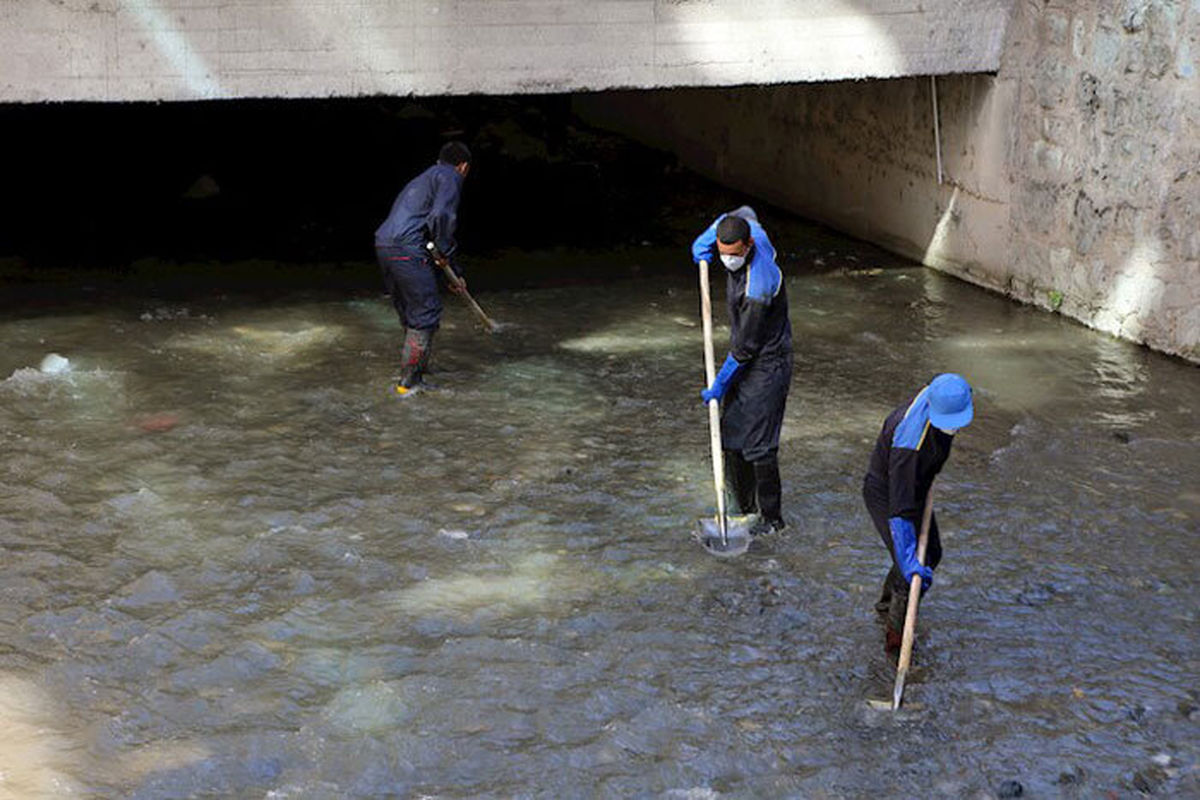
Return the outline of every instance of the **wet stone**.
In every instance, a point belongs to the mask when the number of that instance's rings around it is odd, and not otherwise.
[[[431,617],[421,617],[412,621],[412,628],[414,632],[420,635],[430,637],[439,637],[448,635],[454,628],[453,623],[449,620]]]
[[[1163,789],[1168,777],[1166,771],[1156,763],[1135,772],[1132,781],[1133,787],[1144,794],[1156,794]]]
[[[165,636],[155,632],[135,638],[129,643],[127,652],[131,671],[140,672],[149,666],[161,669],[179,664],[188,654],[186,650]]]
[[[583,616],[572,618],[565,623],[566,629],[580,635],[588,635],[603,631],[609,631],[619,626],[619,622],[614,615],[606,613],[590,613]]]
[[[394,684],[377,682],[364,686],[350,686],[337,693],[323,711],[323,716],[338,730],[347,733],[386,731],[411,718],[415,712],[412,704]]]
[[[222,633],[229,624],[229,617],[211,610],[199,609],[190,609],[178,616],[174,617],[159,625],[158,630],[175,642],[194,651],[200,651],[209,647],[220,640]]]
[[[248,567],[260,570],[280,569],[288,566],[290,560],[285,550],[277,544],[263,540],[256,540],[248,545],[243,552],[240,561]]]
[[[997,789],[997,797],[1001,800],[1006,800],[1010,798],[1018,798],[1024,796],[1024,787],[1019,781],[1013,780],[1008,780],[1001,783]]]
[[[247,642],[239,645],[233,650],[203,665],[178,671],[173,677],[172,683],[177,686],[195,689],[226,688],[238,685],[243,685],[264,675],[268,672],[280,666],[280,658],[260,644]]]
[[[1015,596],[1016,602],[1027,606],[1036,607],[1044,605],[1052,600],[1057,592],[1056,588],[1052,585],[1047,583],[1040,583],[1027,586]]]
[[[309,595],[316,591],[317,583],[314,577],[308,571],[292,569],[289,574],[290,591],[292,595],[302,596]]]
[[[0,584],[0,602],[14,607],[18,601],[28,606],[35,606],[45,601],[52,593],[51,588],[43,581],[30,577],[16,576]]]
[[[1078,785],[1083,783],[1086,777],[1086,773],[1081,767],[1075,766],[1069,771],[1065,771],[1060,774],[1056,782],[1060,785],[1067,786]]]
[[[180,594],[173,580],[168,576],[158,571],[152,571],[143,575],[120,590],[121,597],[114,602],[120,608],[131,610],[144,610],[164,605],[177,603],[180,599]]]
[[[81,608],[69,608],[62,611],[46,612],[35,614],[26,619],[25,626],[35,639],[49,638],[72,650],[99,652],[117,645],[124,645],[134,637],[146,633],[146,625],[131,616],[112,608],[104,608],[97,612]]]

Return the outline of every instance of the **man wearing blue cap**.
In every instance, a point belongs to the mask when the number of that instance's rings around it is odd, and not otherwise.
[[[792,342],[786,289],[773,246],[751,207],[744,206],[717,218],[692,244],[693,261],[721,262],[727,270],[727,298],[731,331],[730,351],[711,385],[700,392],[703,402],[721,400],[721,430],[726,475],[741,513],[759,515],[751,534],[781,531],[787,526],[781,511],[781,482],[777,456],[781,429],[792,372]]]
[[[938,375],[912,399],[889,413],[878,437],[864,482],[863,495],[869,513],[892,558],[892,565],[883,583],[882,595],[874,608],[886,617],[886,648],[889,653],[898,652],[907,608],[908,588],[913,575],[920,574],[924,590],[930,586],[942,553],[936,515],[931,516],[924,566],[917,559],[917,536],[924,505],[933,482],[949,457],[954,434],[973,419],[972,388],[962,376],[951,372]]]

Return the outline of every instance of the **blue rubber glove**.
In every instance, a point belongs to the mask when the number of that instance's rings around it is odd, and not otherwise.
[[[729,354],[716,376],[711,386],[701,391],[701,396],[705,404],[715,399],[719,401],[725,394],[731,381],[743,365]]]
[[[901,517],[897,516],[889,518],[889,528],[891,533],[895,559],[905,581],[910,584],[914,574],[919,574],[922,578],[922,593],[932,585],[933,577],[932,569],[919,563],[916,553],[917,549],[917,536],[915,527],[911,521]]]

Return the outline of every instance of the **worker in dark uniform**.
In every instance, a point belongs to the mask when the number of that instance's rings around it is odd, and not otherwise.
[[[426,244],[430,242],[449,260],[456,274],[463,276],[454,258],[457,250],[455,231],[462,184],[469,171],[471,157],[468,148],[460,142],[449,142],[441,148],[437,162],[408,183],[396,198],[387,218],[375,232],[375,246],[386,289],[406,330],[401,358],[401,371],[394,391],[401,396],[408,396],[423,386],[423,375],[428,368],[433,337],[440,324],[443,307],[438,287],[446,281],[433,262]],[[457,293],[466,285],[447,285],[448,289]]]
[[[952,373],[939,374],[912,399],[893,410],[885,420],[875,446],[864,482],[863,496],[872,520],[891,556],[892,564],[884,580],[881,597],[874,608],[886,618],[886,651],[895,654],[900,647],[908,600],[908,588],[914,574],[922,576],[922,590],[929,588],[942,553],[936,515],[931,516],[924,566],[917,560],[918,538],[925,502],[933,482],[949,457],[955,432],[971,423],[973,416],[972,388],[962,376]]]
[[[693,260],[724,264],[727,270],[727,296],[731,330],[730,350],[714,380],[701,394],[703,400],[721,399],[721,430],[727,480],[740,513],[760,515],[750,532],[757,534],[784,530],[778,454],[780,434],[792,372],[792,348],[787,296],[781,271],[776,262],[776,252],[753,210],[744,206],[717,219],[692,243]]]

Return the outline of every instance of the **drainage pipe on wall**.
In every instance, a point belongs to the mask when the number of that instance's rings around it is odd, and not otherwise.
[[[931,75],[931,89],[933,116],[933,123],[937,164],[937,179],[939,185],[943,184],[943,173],[939,118],[938,103],[936,83],[936,77]]]

